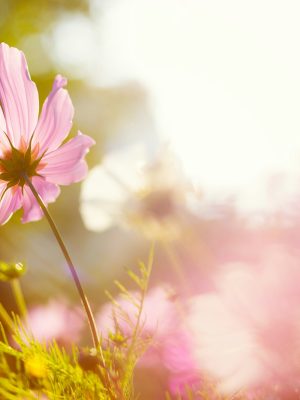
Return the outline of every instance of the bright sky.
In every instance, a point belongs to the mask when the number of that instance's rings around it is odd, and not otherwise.
[[[252,209],[281,206],[289,197],[299,193],[300,148],[300,4],[298,0],[121,0],[91,0],[91,17],[69,15],[58,22],[53,34],[53,57],[60,65],[97,86],[109,86],[135,80],[147,89],[158,132],[169,141],[182,160],[188,175],[212,197],[225,197],[232,194],[237,196],[241,209]]]

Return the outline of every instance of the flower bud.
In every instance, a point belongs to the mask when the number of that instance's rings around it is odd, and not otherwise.
[[[81,349],[79,353],[78,362],[81,368],[85,371],[91,371],[95,373],[99,373],[99,368],[101,364],[99,358],[98,358],[96,349]]]
[[[26,272],[26,268],[24,264],[20,262],[16,263],[8,263],[1,261],[0,262],[0,281],[8,281],[19,278]]]

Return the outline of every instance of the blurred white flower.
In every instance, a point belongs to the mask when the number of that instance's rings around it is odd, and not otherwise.
[[[189,204],[188,200],[193,190],[182,172],[180,164],[172,154],[166,150],[149,157],[146,153],[146,148],[141,145],[134,145],[112,152],[105,156],[101,164],[92,169],[82,186],[80,208],[84,223],[88,229],[95,231],[103,231],[115,225],[135,228],[143,232],[146,236],[158,238],[162,237],[178,237],[180,221],[189,210]]]

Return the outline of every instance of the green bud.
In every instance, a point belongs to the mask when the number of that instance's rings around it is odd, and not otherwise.
[[[26,272],[26,268],[24,264],[20,262],[16,263],[6,263],[2,261],[0,261],[0,281],[8,281],[19,278]]]
[[[116,346],[117,345],[122,345],[126,344],[128,338],[124,337],[121,332],[110,332],[109,335],[110,340],[114,342]]]

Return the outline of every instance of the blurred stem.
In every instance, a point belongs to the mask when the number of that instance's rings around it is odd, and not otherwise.
[[[151,248],[148,260],[147,267],[147,278],[144,285],[143,285],[141,289],[141,294],[140,305],[139,307],[135,325],[132,336],[132,340],[127,352],[127,357],[128,363],[130,363],[130,359],[138,336],[141,323],[142,311],[143,313],[145,299],[149,284],[149,280],[151,273],[153,265],[154,251],[155,247],[155,243],[153,242],[151,246]]]
[[[105,365],[103,355],[101,349],[98,333],[96,326],[95,320],[88,300],[82,287],[78,274],[67,249],[53,219],[52,218],[46,206],[33,185],[28,177],[25,174],[24,178],[27,184],[31,190],[39,205],[44,213],[45,216],[56,239],[59,246],[65,258],[81,300],[87,317],[93,341],[95,348],[100,351],[101,356],[103,364]]]
[[[8,313],[2,304],[1,302],[0,304],[0,316],[1,318],[13,332],[15,328],[14,326],[14,323],[11,317],[10,317]]]
[[[183,287],[184,291],[188,295],[190,291],[190,286],[187,279],[182,267],[182,265],[176,253],[176,251],[173,247],[169,242],[163,241],[162,244],[164,250],[169,260],[174,271],[177,276],[179,283],[180,286]]]
[[[25,301],[21,287],[19,280],[20,279],[14,279],[11,281],[11,285],[12,289],[20,314],[20,315],[22,318],[26,318],[27,314],[27,309]]]

